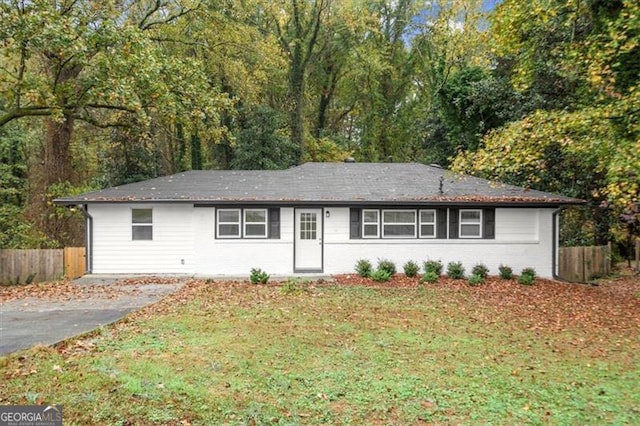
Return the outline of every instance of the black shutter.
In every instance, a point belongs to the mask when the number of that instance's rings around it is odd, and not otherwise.
[[[269,227],[268,238],[273,239],[280,239],[280,208],[270,208],[268,211]]]
[[[483,211],[483,239],[495,239],[495,209],[491,208],[484,208]]]
[[[449,239],[458,239],[459,237],[458,231],[459,217],[459,209],[455,208],[449,208]]]
[[[436,211],[436,223],[437,233],[436,238],[441,239],[447,239],[447,208],[437,208]]]
[[[361,229],[362,231],[362,209],[356,208],[350,208],[350,239],[358,239],[362,238]]]

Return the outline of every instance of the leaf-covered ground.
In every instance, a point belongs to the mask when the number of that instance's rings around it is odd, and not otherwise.
[[[66,280],[62,281],[38,283],[27,285],[18,285],[4,286],[0,285],[0,303],[4,303],[16,300],[33,299],[37,299],[57,301],[65,301],[81,299],[98,298],[115,298],[123,294],[134,294],[139,293],[138,286],[149,284],[175,284],[180,280],[176,278],[150,277],[141,277],[134,279],[122,279],[118,280],[112,285],[88,285]]]
[[[59,403],[64,406],[65,424],[495,424],[633,424],[640,416],[640,280],[630,276],[601,282],[597,287],[539,280],[533,287],[494,278],[482,286],[470,287],[463,281],[441,279],[439,283],[423,285],[400,275],[382,286],[352,275],[335,277],[335,283],[286,283],[255,286],[246,283],[189,281],[179,292],[126,318],[118,323],[52,348],[39,347],[0,359],[1,377],[0,404]]]
[[[628,331],[637,331],[640,327],[640,277],[628,274],[602,281],[597,286],[538,279],[535,286],[520,285],[514,280],[503,280],[497,277],[490,277],[484,285],[470,287],[465,280],[452,280],[442,276],[438,283],[433,285],[442,291],[457,294],[463,293],[488,310],[491,317],[487,319],[488,323],[513,320],[526,325],[530,329],[538,328],[553,331],[562,331],[569,328],[578,328],[589,332]],[[354,275],[335,276],[337,282],[344,285],[360,285],[378,287],[414,288],[420,286],[419,278],[408,278],[399,274],[387,283],[377,283],[371,280]]]

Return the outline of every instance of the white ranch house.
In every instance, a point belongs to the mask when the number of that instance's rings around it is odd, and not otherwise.
[[[391,259],[400,268],[407,260],[461,261],[468,270],[481,261],[494,275],[501,264],[510,265],[516,273],[525,267],[534,267],[540,277],[554,278],[557,264],[558,211],[565,206],[582,202],[575,199],[454,174],[437,167],[413,163],[308,163],[287,170],[275,171],[191,171],[56,200],[59,205],[78,205],[84,210],[87,223],[87,271],[91,273],[188,274],[202,276],[246,276],[254,266],[276,275],[293,275],[313,273],[334,274],[353,272],[357,259],[366,258],[375,263],[380,258]]]

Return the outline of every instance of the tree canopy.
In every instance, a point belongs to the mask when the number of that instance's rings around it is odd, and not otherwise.
[[[0,199],[0,247],[32,247],[82,243],[81,217],[52,207],[51,198],[62,193],[115,185],[190,169],[241,168],[284,168],[306,161],[340,161],[350,155],[360,161],[414,161],[432,163],[484,177],[582,198],[589,203],[567,241],[593,243],[618,238],[616,232],[637,229],[640,180],[640,88],[640,7],[636,1],[563,0],[501,1],[494,10],[486,11],[481,0],[292,0],[231,2],[224,0],[146,0],[133,2],[110,0],[0,0]]]

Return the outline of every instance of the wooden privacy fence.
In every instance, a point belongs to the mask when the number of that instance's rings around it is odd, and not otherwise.
[[[17,284],[56,280],[63,277],[74,278],[84,275],[85,271],[85,247],[68,247],[63,249],[39,249],[17,250],[0,250],[0,284]]]
[[[559,269],[558,273],[559,277],[565,280],[575,282],[587,282],[597,277],[602,277],[611,273],[611,250],[609,246],[585,246],[583,247],[564,247],[559,249]]]

